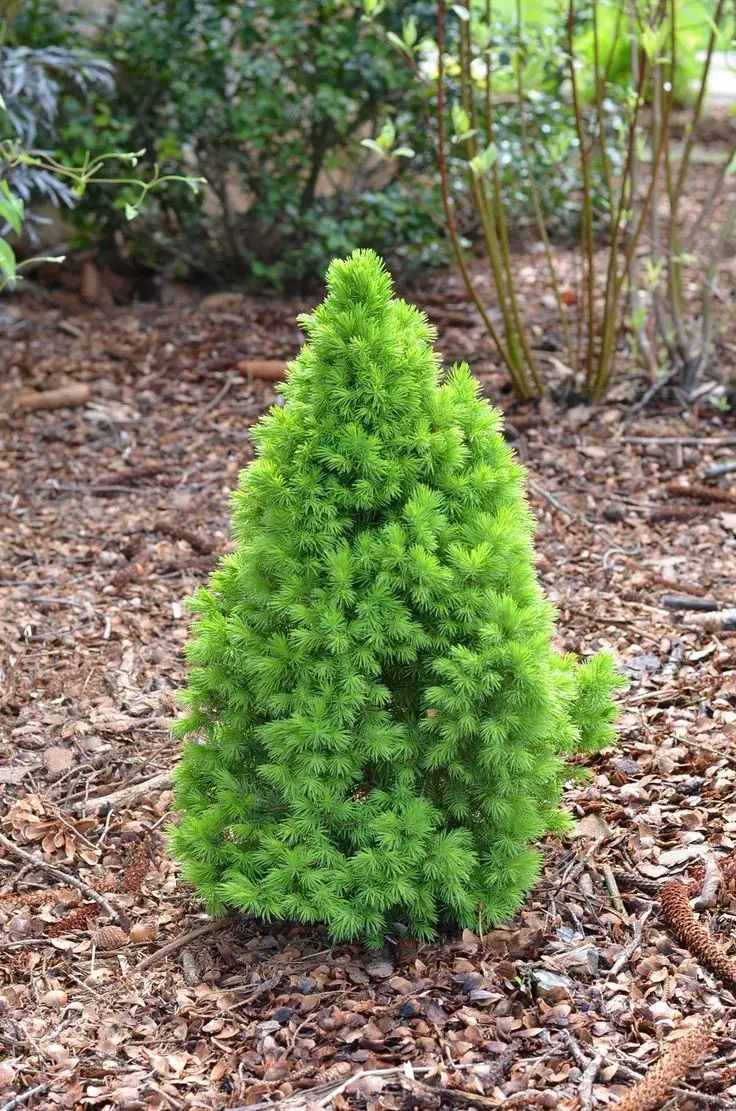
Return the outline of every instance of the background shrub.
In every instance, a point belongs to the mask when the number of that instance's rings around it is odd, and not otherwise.
[[[155,266],[174,264],[179,270],[219,281],[251,277],[281,285],[321,272],[331,257],[357,244],[370,242],[406,265],[441,260],[437,227],[424,209],[438,208],[431,182],[421,177],[431,162],[417,122],[423,115],[424,94],[391,47],[363,25],[359,8],[334,0],[248,0],[235,4],[221,0],[155,0],[147,4],[122,0],[97,40],[97,48],[113,60],[118,77],[115,97],[98,98],[91,113],[68,112],[61,142],[73,151],[146,148],[142,172],[158,160],[163,171],[205,175],[211,187],[203,198],[172,189],[161,204],[131,230],[136,257]],[[390,117],[399,135],[409,131],[416,157],[409,182],[407,160],[381,161],[359,144],[362,137],[375,136]],[[125,226],[123,192],[108,206],[84,202],[78,208],[79,225],[91,235],[110,233]],[[380,16],[386,31],[413,17],[419,30],[430,25],[432,5],[401,0]]]
[[[331,257],[371,244],[401,270],[447,261],[448,253],[437,183],[436,101],[431,80],[417,81],[412,56],[431,61],[431,49],[421,48],[435,36],[436,6],[431,0],[395,0],[370,4],[372,23],[363,21],[361,7],[341,0],[167,0],[120,0],[100,28],[54,0],[27,0],[21,7],[10,31],[13,48],[79,53],[80,45],[114,67],[116,89],[83,87],[63,64],[53,70],[58,89],[52,121],[38,112],[44,146],[64,161],[79,164],[85,155],[146,149],[140,172],[146,177],[159,162],[162,173],[204,176],[211,185],[201,196],[175,185],[146,205],[132,225],[125,216],[135,189],[84,196],[75,208],[79,247],[101,242],[150,267],[223,284],[246,280],[283,286],[319,277]],[[490,40],[495,98],[494,141],[506,217],[511,232],[535,227],[532,178],[551,234],[579,235],[581,206],[579,142],[563,58],[567,48],[567,6],[556,1],[522,3],[519,22],[515,0],[495,0]],[[579,89],[591,127],[590,197],[597,231],[605,231],[608,220],[599,132],[603,121],[608,168],[619,168],[632,69],[627,6],[620,0],[609,4],[595,6],[602,63],[612,62],[601,118],[593,120],[592,35],[593,3],[575,4],[575,50],[580,62]],[[686,98],[708,24],[696,0],[678,3],[676,92]],[[479,233],[467,183],[467,166],[459,145],[447,152],[461,231],[468,243]],[[412,147],[413,156],[379,158],[361,142],[376,139],[389,123],[395,134],[393,147]],[[522,143],[520,106],[516,97],[517,55],[522,54],[527,144]],[[447,63],[448,99],[458,102],[457,68]],[[456,19],[448,23],[446,50],[457,54]],[[470,5],[471,20],[484,19],[485,2]],[[415,51],[395,49],[408,32]]]

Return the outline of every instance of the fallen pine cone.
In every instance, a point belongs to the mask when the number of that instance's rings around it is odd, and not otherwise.
[[[159,521],[154,526],[156,530],[164,533],[173,539],[185,541],[196,552],[203,555],[213,554],[217,546],[208,538],[195,531],[175,523],[163,521]]]
[[[707,968],[726,982],[736,985],[736,961],[714,940],[705,926],[697,920],[689,904],[687,888],[678,881],[672,881],[663,885],[659,894],[659,898],[664,918],[682,944]]]
[[[129,863],[124,872],[120,882],[119,890],[123,892],[132,893],[140,892],[142,884],[150,868],[150,858],[148,845],[146,841],[141,841],[136,847]]]
[[[112,950],[120,948],[128,943],[129,939],[127,934],[121,927],[113,925],[109,925],[99,928],[93,935],[93,941],[98,948],[104,950]]]
[[[665,1053],[640,1081],[636,1083],[616,1106],[616,1111],[655,1111],[665,1103],[680,1080],[705,1057],[711,1047],[712,1041],[703,1024],[690,1029],[679,1039],[666,1049]]]
[[[99,916],[100,907],[92,905],[83,906],[49,926],[46,932],[48,937],[57,937],[76,930],[86,929],[91,920]]]
[[[24,892],[13,891],[0,893],[0,902],[16,902],[34,908],[40,907],[52,901],[61,902],[68,906],[78,903],[81,897],[79,891],[75,888],[49,888]]]
[[[118,591],[142,577],[145,573],[145,567],[140,563],[129,563],[115,573],[110,580],[111,585]]]

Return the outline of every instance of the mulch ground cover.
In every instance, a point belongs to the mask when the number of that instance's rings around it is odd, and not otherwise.
[[[629,675],[617,746],[590,761],[591,780],[567,792],[578,835],[566,843],[547,841],[542,878],[514,920],[484,934],[467,930],[426,945],[398,936],[378,955],[355,945],[332,945],[321,930],[236,918],[210,923],[165,854],[175,744],[167,731],[182,678],[187,616],[182,602],[230,547],[227,496],[251,455],[250,426],[278,396],[261,366],[292,357],[302,341],[294,317],[308,302],[230,295],[166,305],[88,309],[26,297],[3,304],[0,428],[0,1109],[288,1108],[606,1108],[649,1070],[672,1033],[707,1019],[715,1043],[703,1066],[678,1083],[680,1108],[736,1108],[736,1006],[729,951],[736,932],[736,619],[736,483],[736,423],[731,415],[656,400],[646,412],[630,406],[627,383],[603,408],[515,407],[501,389],[482,333],[450,275],[411,295],[433,314],[447,359],[469,357],[489,397],[507,408],[508,434],[529,471],[529,498],[538,518],[538,570],[548,596],[559,607],[559,648],[584,655],[607,647]],[[662,911],[661,885],[683,882],[720,957]],[[47,412],[13,408],[19,390],[46,390],[89,384],[87,403]]]

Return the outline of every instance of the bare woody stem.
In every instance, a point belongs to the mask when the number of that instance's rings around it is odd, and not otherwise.
[[[519,103],[521,149],[527,168],[531,196],[537,228],[544,248],[545,258],[557,307],[567,352],[569,366],[575,370],[575,357],[572,346],[567,309],[563,302],[558,278],[538,187],[534,171],[533,159],[530,152],[523,86],[521,52],[517,54],[516,72],[517,92]],[[516,0],[516,10],[517,28],[520,36],[522,23],[521,0]]]
[[[721,20],[726,0],[718,0],[717,6],[710,23],[711,27],[702,74],[692,116],[691,125],[683,140],[683,146],[681,150],[679,170],[675,187],[675,195],[678,202],[681,198],[696,137],[697,128],[701,118],[707,88],[707,84]]]
[[[629,238],[622,267],[618,269],[618,241],[623,217],[627,207],[627,199],[633,203],[630,190],[631,172],[636,152],[635,145],[637,140],[640,108],[643,101],[644,82],[648,69],[645,57],[641,63],[634,111],[629,122],[627,155],[619,189],[619,197],[612,229],[605,297],[604,327],[596,375],[588,384],[591,400],[598,400],[604,393],[610,377],[615,338],[617,333],[619,308],[622,293],[629,279],[630,270],[655,193],[662,153],[666,146],[672,99],[672,93],[666,98],[647,191],[633,233]]]
[[[437,36],[438,58],[437,84],[438,134],[438,165],[442,203],[454,257],[467,291],[481,316],[485,326],[510,375],[515,394],[522,399],[530,397],[529,386],[525,376],[520,376],[478,293],[470,272],[457,228],[450,195],[449,175],[447,165],[447,140],[445,120],[444,22],[444,0],[437,0]]]
[[[575,62],[574,39],[575,9],[574,0],[569,0],[567,27],[568,66],[570,75],[575,125],[580,151],[583,192],[582,217],[583,243],[585,263],[585,284],[587,323],[587,337],[585,362],[586,366],[586,381],[589,386],[593,379],[596,328],[595,313],[595,269],[592,208],[592,187],[586,137],[577,80]]]
[[[638,322],[640,303],[639,296],[640,292],[638,259],[635,253],[631,261],[628,290],[630,317],[635,336],[635,341],[641,355],[646,362],[652,381],[656,372],[652,347],[646,334],[644,324]],[[636,0],[629,0],[629,23],[631,38],[631,55],[633,83],[638,88],[641,62],[638,37],[636,33]],[[635,143],[630,169],[630,178],[631,212],[633,217],[638,189],[639,158]],[[652,206],[652,214],[656,209],[656,194]],[[622,8],[620,4],[618,11]]]
[[[544,390],[535,360],[527,341],[517,302],[514,277],[504,217],[504,203],[497,168],[493,167],[493,201],[489,200],[484,174],[475,172],[469,161],[469,184],[480,220],[498,299],[504,319],[509,355],[521,374],[526,378],[526,367],[530,370],[537,391],[541,396]],[[478,153],[477,139],[478,121],[471,69],[471,54],[470,37],[467,24],[463,23],[461,27],[460,45],[461,91],[462,103],[471,121],[471,134],[465,143],[471,161]]]

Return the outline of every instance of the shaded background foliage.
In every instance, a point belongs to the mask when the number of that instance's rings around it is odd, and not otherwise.
[[[418,43],[434,35],[435,5],[427,0],[397,0],[378,12],[368,26],[359,7],[336,0],[244,0],[155,0],[147,5],[121,0],[98,25],[50,0],[23,3],[10,31],[13,44],[34,50],[69,51],[82,44],[115,73],[115,88],[80,87],[84,71],[57,69],[53,114],[42,121],[43,145],[78,163],[89,154],[146,149],[139,168],[144,176],[159,162],[162,172],[206,176],[211,188],[197,197],[183,184],[154,199],[132,228],[124,215],[133,190],[83,196],[76,207],[77,245],[126,243],[126,254],[151,267],[223,283],[247,278],[258,284],[291,285],[320,278],[331,258],[363,245],[373,246],[399,271],[448,261],[437,182],[435,96],[391,43],[411,21]],[[559,60],[566,28],[559,20],[528,20],[521,35],[510,10],[494,16],[494,44],[498,62],[496,127],[504,195],[519,230],[533,222],[526,160],[521,157],[520,114],[509,64],[512,48],[525,51],[526,81],[533,94],[526,109],[535,173],[553,233],[577,233],[580,212],[574,119]],[[361,146],[361,139],[376,137],[388,120],[414,156],[379,161]],[[466,192],[462,159],[451,159],[457,195]],[[465,207],[463,229],[471,240],[476,230],[471,205]],[[583,38],[591,15],[577,17]]]
[[[397,62],[393,48],[362,23],[360,10],[329,0],[230,3],[159,0],[145,6],[125,0],[112,11],[93,42],[116,66],[116,94],[91,99],[84,112],[68,99],[64,104],[57,142],[74,157],[110,150],[147,150],[140,163],[143,174],[158,160],[163,171],[206,175],[212,191],[196,198],[186,187],[169,190],[133,231],[133,249],[142,261],[221,281],[246,276],[278,285],[319,274],[332,256],[365,242],[406,263],[441,259],[436,227],[422,207],[431,205],[432,182],[407,187],[401,166],[378,165],[359,145],[359,137],[373,134],[390,115],[399,131],[413,129],[422,110],[423,93],[407,68]],[[113,197],[84,199],[76,211],[81,233],[107,237],[125,225],[125,190]],[[430,27],[432,4],[401,2],[383,17],[387,30],[411,15]],[[46,16],[46,33],[62,42],[74,35],[75,15],[64,18]],[[412,132],[417,158],[412,175],[430,167],[429,136],[423,145]],[[37,35],[30,11],[16,26],[16,36],[24,41]]]

